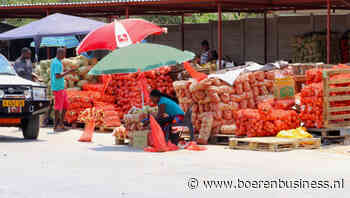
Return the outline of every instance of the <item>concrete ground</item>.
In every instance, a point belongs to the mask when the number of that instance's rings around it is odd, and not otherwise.
[[[128,197],[132,198],[143,197],[160,198],[171,197],[199,197],[203,198],[240,197],[278,198],[283,197],[322,197],[333,198],[350,197],[350,157],[348,153],[350,147],[333,147],[320,150],[299,150],[277,153],[234,150],[230,150],[220,146],[209,146],[207,151],[198,152],[183,150],[165,153],[148,153],[125,146],[116,146],[110,134],[94,134],[94,143],[82,143],[77,141],[82,132],[78,130],[52,135],[47,134],[48,129],[42,129],[39,140],[35,141],[23,140],[21,133],[15,128],[0,128],[0,198],[103,198]],[[204,180],[232,180],[236,183],[237,179],[244,180],[246,185],[253,185],[254,181],[258,182],[269,182],[280,179],[294,181],[306,180],[329,181],[345,179],[344,189],[325,189],[321,188],[311,189],[289,189],[283,188],[277,189],[263,188],[264,184],[259,188],[232,188],[210,189],[203,184]]]

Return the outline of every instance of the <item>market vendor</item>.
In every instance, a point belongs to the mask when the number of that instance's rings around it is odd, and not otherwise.
[[[64,72],[63,71],[63,65],[61,61],[65,58],[66,52],[67,51],[63,48],[59,48],[58,50],[57,48],[57,53],[56,57],[52,60],[50,68],[51,72],[51,89],[53,90],[54,100],[55,119],[54,128],[54,132],[58,132],[63,131],[65,130],[64,125],[64,120],[65,114],[69,104],[68,105],[68,100],[66,92],[65,93],[64,76],[65,76],[74,72],[75,72],[75,69]]]
[[[21,51],[21,56],[15,61],[14,68],[17,74],[21,77],[28,80],[33,81],[33,78],[36,76],[33,76],[33,64],[31,60],[32,54],[31,50],[30,49],[25,47]]]
[[[150,97],[153,103],[158,105],[158,111],[156,116],[156,120],[157,120],[159,124],[163,129],[166,134],[166,139],[168,142],[169,138],[171,142],[176,145],[178,143],[179,137],[179,133],[172,133],[169,125],[175,123],[183,122],[184,120],[184,113],[180,106],[178,105],[176,100],[166,94],[162,93],[158,90],[152,90],[150,94]]]
[[[200,61],[200,65],[206,64],[207,63],[212,59],[211,56],[210,50],[209,43],[207,40],[203,40],[205,41],[202,41],[201,46]]]

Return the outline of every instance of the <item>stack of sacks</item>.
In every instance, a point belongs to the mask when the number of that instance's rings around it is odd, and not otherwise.
[[[90,59],[90,60],[83,56],[78,56],[71,58],[67,59],[63,59],[62,62],[65,71],[67,71],[73,69],[78,69],[76,73],[65,76],[66,86],[67,89],[81,90],[84,85],[85,84],[90,82],[91,83],[95,83],[98,81],[96,76],[88,75],[88,73],[91,69],[96,63]]]
[[[77,69],[76,73],[65,76],[65,87],[69,90],[81,90],[84,84],[88,83],[88,82],[92,83],[96,83],[98,82],[96,77],[87,74],[96,63],[97,62],[93,59],[87,59],[86,57],[82,56],[76,56],[78,57],[67,58],[63,59],[62,62],[64,68],[64,72],[72,69]],[[40,66],[36,68],[35,73],[42,78],[45,84],[50,88],[50,69],[51,61],[53,60],[45,60],[40,62]]]
[[[236,137],[237,136],[244,136],[248,135],[248,137],[256,133],[261,134],[263,130],[263,122],[265,122],[261,119],[261,115],[258,109],[242,109],[237,112],[236,117],[236,124],[237,128],[235,132]]]
[[[191,86],[191,81],[175,81],[173,84],[174,90],[175,88],[176,96],[178,97],[180,106],[184,112],[187,112],[190,107],[191,107],[193,103],[190,92],[188,91],[189,89],[190,84]]]
[[[107,103],[101,102],[94,102],[94,107],[95,105],[96,109],[101,110],[101,117],[98,118],[99,126],[110,127],[117,127],[121,126],[120,115],[119,111],[117,109],[114,104]]]
[[[303,121],[305,126],[311,128],[322,128],[323,126],[323,83],[319,82],[320,83],[315,83],[309,84],[304,87],[301,92],[301,111],[299,115],[301,120]]]
[[[96,125],[101,125],[101,119],[98,118],[102,117],[102,112],[101,110],[94,107],[91,108],[88,108],[83,111],[79,114],[78,120],[81,122],[86,123],[88,123],[92,121],[95,122]]]
[[[110,102],[115,100],[116,99],[112,96],[106,96],[100,93],[101,92],[89,91],[88,91],[67,90],[67,94],[69,103],[69,108],[66,114],[65,119],[68,123],[73,123],[77,121],[78,121],[78,117],[82,111],[86,110],[85,109],[93,107],[96,103],[97,102],[101,102],[108,103],[112,105],[115,104]]]
[[[143,109],[135,108],[130,109],[128,113],[124,115],[124,119],[123,119],[125,127],[128,130],[126,131],[131,131],[144,130],[145,128],[145,127],[142,122],[143,120],[148,118],[148,114],[149,115],[156,113],[158,110],[158,108],[156,107],[145,106]]]
[[[277,109],[281,105],[276,104],[274,100],[266,100],[258,104],[258,109],[242,109],[237,112],[236,117],[236,121],[237,129],[235,135],[238,136],[259,137],[272,136],[276,136],[280,130],[284,130],[293,129],[299,127],[300,123],[297,113],[293,110],[289,110]]]
[[[301,94],[301,111],[299,115],[300,118],[303,122],[306,127],[313,128],[323,128],[323,85],[322,81],[324,69],[320,68],[315,68],[306,71],[306,80],[307,78],[306,86],[302,89]]]
[[[306,127],[311,128],[321,128],[324,126],[323,109],[323,85],[322,76],[324,69],[311,69],[306,72],[307,84],[301,91],[301,109],[300,118],[304,123]],[[330,105],[332,107],[343,107],[350,106],[350,101],[338,101],[336,102],[331,102]],[[341,79],[350,79],[350,74],[339,74],[337,75],[331,76],[330,80]],[[345,87],[350,85],[346,84],[339,84],[335,85],[330,85],[330,87]],[[341,65],[339,66],[334,66],[333,69],[339,69],[344,68],[348,69],[350,67]],[[331,93],[332,96],[339,95],[349,94],[350,93],[339,92],[337,93]],[[332,115],[347,114],[347,110],[342,112],[333,112]],[[338,121],[344,121],[343,119]],[[326,70],[331,70],[330,68]]]
[[[49,96],[52,96],[51,85],[50,87],[51,82],[50,77],[50,68],[51,60],[43,60],[45,61],[40,61],[39,65],[37,65],[35,71],[36,75],[40,76],[40,77],[43,81],[48,87],[48,92]]]
[[[257,108],[257,103],[267,98],[274,97],[272,96],[273,90],[273,84],[275,76],[279,71],[258,71],[256,72],[250,72],[241,74],[236,80],[233,86],[228,85],[226,82],[216,78],[205,79],[199,83],[192,79],[185,81],[181,81],[174,83],[174,87],[181,106],[186,110],[192,103],[192,121],[195,127],[196,131],[201,131],[203,119],[205,117],[203,113],[211,112],[213,116],[213,120],[211,134],[223,133],[228,134],[234,134],[235,124],[234,114],[240,109],[253,108],[251,109]]]
[[[65,116],[65,121],[68,123],[73,123],[77,121],[79,116],[81,112],[88,108],[90,108],[93,106],[93,102],[90,96],[90,94],[93,95],[93,94],[88,92],[76,91],[68,90],[67,93],[69,103],[69,107]]]
[[[104,85],[102,84],[97,84],[88,83],[84,84],[82,88],[84,89],[82,90],[90,91],[103,92]]]
[[[108,85],[106,92],[107,94],[116,96],[116,100],[119,107],[120,106],[123,113],[126,113],[133,107],[141,108],[142,104],[142,96],[141,91],[138,84],[138,73],[131,74],[117,74],[112,76],[112,79]],[[170,69],[169,67],[163,67],[150,71],[144,72],[149,88],[149,90],[153,89],[157,89],[164,93],[165,93],[171,96],[175,95],[174,89],[172,86],[173,81],[169,75]],[[147,104],[146,102],[145,105],[153,105],[150,100]]]
[[[87,83],[82,87],[84,91],[89,91],[96,92],[100,93],[100,97],[96,99],[98,100],[96,101],[103,102],[113,104],[115,104],[116,100],[117,97],[113,95],[109,95],[104,93],[103,92],[104,85],[102,84],[95,84]]]
[[[302,35],[295,36],[292,40],[292,46],[294,49],[294,53],[293,62],[326,62],[327,52],[326,41],[327,35],[326,33],[313,32]],[[332,54],[331,52],[331,63],[340,62],[340,41],[337,33],[331,33],[331,48]]]

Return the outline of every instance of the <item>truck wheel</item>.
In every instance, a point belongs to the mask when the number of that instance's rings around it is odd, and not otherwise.
[[[39,127],[40,123],[39,119],[39,115],[36,115],[26,119],[22,119],[21,127],[23,132],[23,135],[25,139],[37,139],[37,138],[39,134]]]

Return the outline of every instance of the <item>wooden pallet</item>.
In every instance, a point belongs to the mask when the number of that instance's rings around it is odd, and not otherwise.
[[[101,133],[112,133],[113,131],[116,127],[110,127],[100,126],[96,126],[96,129],[98,129],[94,132]]]
[[[230,138],[233,138],[237,136],[233,135],[221,134],[217,134],[211,137],[209,142],[212,144],[217,145],[229,145],[229,142]]]
[[[312,134],[317,135],[321,137],[321,141],[326,144],[331,143],[338,143],[343,144],[345,140],[345,136],[341,134],[340,128],[319,128],[321,129],[315,128],[308,128],[307,131]]]
[[[257,151],[258,151],[279,152],[292,150],[296,148],[296,140],[294,139],[281,138],[271,137],[262,137],[258,138],[230,138],[229,144],[229,148],[234,149],[252,150]]]
[[[321,146],[321,138],[307,138],[303,139],[297,139],[296,142],[296,148],[301,149],[319,149]]]

